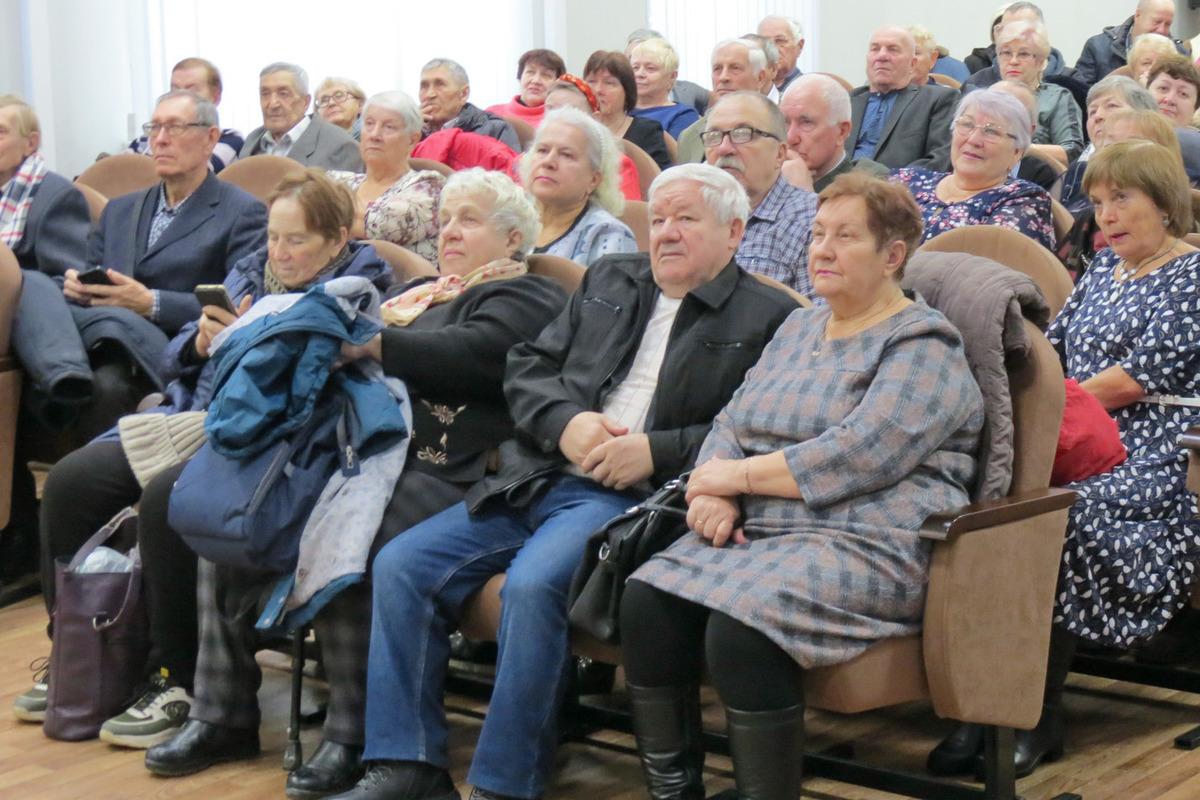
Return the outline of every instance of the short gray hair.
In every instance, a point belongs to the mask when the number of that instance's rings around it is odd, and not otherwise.
[[[445,58],[434,58],[427,62],[421,69],[421,73],[436,69],[445,69],[457,83],[461,86],[469,85],[469,78],[465,69],[457,62],[451,59]]]
[[[365,103],[362,113],[365,118],[370,108],[381,108],[398,114],[404,122],[405,131],[409,133],[422,131],[423,120],[419,107],[413,99],[403,91],[393,90],[372,95]]]
[[[727,101],[736,98],[748,98],[757,104],[766,111],[768,120],[766,127],[766,131],[777,136],[781,142],[786,141],[788,122],[776,103],[758,91],[746,90],[739,90],[721,96],[717,101],[709,106],[703,118],[702,130],[706,130],[710,116],[715,109]]]
[[[668,168],[653,180],[648,191],[648,203],[653,204],[655,193],[678,181],[692,181],[701,184],[701,192],[704,202],[722,224],[727,224],[736,218],[745,223],[750,215],[749,198],[741,184],[724,170],[707,164],[689,163]]]
[[[454,197],[485,195],[489,197],[492,207],[490,223],[505,234],[515,231],[521,232],[522,242],[515,255],[526,256],[535,246],[541,223],[536,206],[525,190],[503,173],[476,167],[472,167],[452,174],[447,180],[440,194],[442,204]]]
[[[658,38],[665,38],[661,33],[655,30],[647,28],[639,28],[630,33],[627,38],[626,45],[627,49],[630,45],[639,44],[649,39]]]
[[[1018,0],[1018,2],[1011,3],[1005,7],[1001,15],[1027,10],[1033,11],[1039,19],[1044,21],[1044,14],[1042,10],[1037,4],[1023,0]]]
[[[767,68],[767,57],[761,45],[757,42],[744,38],[734,38],[720,41],[713,47],[710,59],[715,56],[718,51],[730,45],[737,45],[746,49],[748,54],[748,60],[753,71],[759,72]]]
[[[271,74],[279,72],[287,72],[292,75],[298,91],[305,95],[309,94],[309,83],[308,76],[305,70],[299,66],[295,64],[287,62],[274,62],[264,67],[260,72],[260,80]]]
[[[620,190],[618,167],[619,155],[617,142],[610,131],[593,117],[576,108],[566,107],[546,112],[528,149],[533,151],[538,145],[548,122],[560,122],[577,128],[584,134],[587,142],[588,158],[592,169],[600,173],[600,180],[593,194],[594,202],[615,216],[619,216],[624,210],[625,200]],[[527,184],[532,167],[530,158],[527,154],[520,162],[520,172],[522,184]]]
[[[1027,41],[1040,50],[1043,59],[1048,58],[1051,48],[1046,28],[1043,24],[1020,20],[1006,24],[996,33],[995,42],[997,49],[1004,43],[1020,40]]]
[[[755,33],[744,34],[742,38],[755,42],[762,48],[768,66],[777,65],[780,57],[779,49],[772,39]]]
[[[790,83],[780,100],[781,103],[790,94],[808,85],[815,85],[819,90],[821,96],[828,108],[828,125],[837,125],[844,121],[852,121],[851,103],[849,94],[844,87],[830,76],[820,73],[807,73],[798,77]]]
[[[1110,94],[1117,94],[1121,96],[1125,103],[1135,110],[1158,111],[1157,102],[1151,93],[1130,77],[1119,75],[1109,75],[1099,81],[1090,88],[1085,101],[1089,106],[1095,101]]]
[[[212,102],[189,90],[178,89],[169,91],[158,97],[155,103],[156,107],[166,101],[180,97],[189,99],[193,103],[196,113],[196,122],[209,127],[219,127],[219,118],[217,108]]]
[[[1025,106],[1015,97],[1002,92],[974,91],[964,96],[956,107],[951,125],[951,133],[954,124],[964,114],[977,111],[1002,122],[1009,128],[1016,141],[1017,147],[1023,154],[1031,144],[1031,137],[1029,113]]]
[[[804,32],[802,24],[795,18],[779,15],[768,15],[761,20],[759,24],[761,28],[762,23],[770,21],[782,21],[787,25],[791,33],[793,40],[798,41],[804,38]]]

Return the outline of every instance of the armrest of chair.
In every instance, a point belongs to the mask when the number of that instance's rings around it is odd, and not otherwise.
[[[1188,451],[1188,471],[1186,481],[1187,487],[1191,492],[1200,494],[1200,427],[1191,427],[1184,432],[1180,439],[1180,445]]]
[[[934,539],[924,621],[923,650],[931,698],[937,715],[963,721],[1031,729],[1040,717],[1052,613],[1069,508],[1076,493],[1056,488],[1018,494],[1003,500],[973,505],[932,518],[920,535]]]
[[[22,375],[14,358],[4,355],[0,360],[0,530],[8,525],[11,509],[11,494],[14,463],[17,418],[20,399]]]

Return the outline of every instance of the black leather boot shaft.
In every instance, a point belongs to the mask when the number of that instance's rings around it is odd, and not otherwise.
[[[632,706],[634,732],[650,797],[654,800],[704,800],[702,769],[704,761],[698,687],[694,685],[679,687],[643,687],[627,684]]]
[[[739,800],[795,800],[799,799],[803,772],[804,705],[796,705],[787,708],[767,711],[749,712],[726,708],[728,734]]]

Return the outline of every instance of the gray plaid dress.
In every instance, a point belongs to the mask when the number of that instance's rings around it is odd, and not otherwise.
[[[731,616],[767,635],[805,668],[845,662],[881,639],[919,631],[930,552],[915,532],[931,513],[967,503],[983,416],[983,399],[966,362],[959,334],[942,315],[919,300],[887,320],[851,338],[822,342],[829,308],[798,309],[786,320],[715,423],[696,463],[715,457],[740,458],[782,450],[805,500],[752,496],[741,497],[747,544],[715,548],[690,533],[643,565],[632,578]]]

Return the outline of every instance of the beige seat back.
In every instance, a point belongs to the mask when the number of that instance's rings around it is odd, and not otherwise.
[[[949,76],[938,73],[930,73],[929,76],[937,84],[955,89],[961,89],[962,85],[961,82]]]
[[[814,305],[809,298],[783,283],[782,282],[768,276],[756,273],[749,273],[762,284],[769,286],[785,293],[797,302],[800,307],[805,308],[810,308]]]
[[[105,207],[109,199],[95,189],[85,184],[75,182],[75,187],[83,195],[88,206],[89,214],[89,218],[93,226],[97,225]]]
[[[564,257],[548,254],[536,254],[528,257],[527,261],[530,274],[540,275],[555,280],[568,295],[573,294],[578,288],[583,279],[585,268],[579,264]]]
[[[103,158],[87,168],[76,179],[77,183],[89,186],[105,197],[111,199],[133,192],[146,189],[159,182],[153,159],[145,155],[122,153]]]
[[[633,232],[639,251],[644,252],[649,252],[649,231],[648,202],[642,201],[626,200],[624,209],[620,216],[621,221],[625,223]]]
[[[264,203],[277,186],[286,176],[303,172],[304,166],[292,159],[281,156],[268,154],[259,154],[236,160],[217,175],[220,179],[240,188]]]
[[[643,199],[648,199],[650,186],[654,179],[660,174],[661,170],[651,157],[635,143],[622,139],[620,144],[624,152],[633,162],[638,174],[640,192]]]
[[[396,284],[406,283],[418,277],[429,276],[435,276],[439,274],[437,268],[425,258],[399,245],[381,239],[365,240],[374,247],[381,258],[391,267]]]
[[[18,262],[14,254],[6,245],[0,244],[0,530],[8,524],[11,505],[11,495],[17,419],[21,384],[21,373],[15,361],[9,354],[11,339],[11,329],[21,288],[22,278]]]
[[[414,170],[430,170],[435,171],[448,178],[455,171],[449,166],[441,162],[435,160],[422,158],[409,158],[410,167]]]

